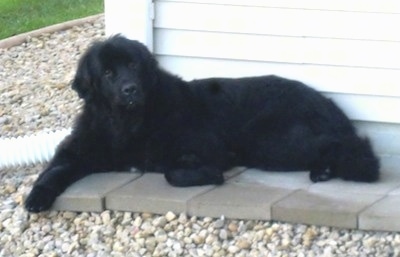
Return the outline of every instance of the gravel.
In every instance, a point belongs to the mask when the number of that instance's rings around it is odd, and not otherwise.
[[[101,213],[49,212],[37,214],[28,214],[23,208],[23,202],[39,172],[43,169],[42,165],[33,165],[29,167],[1,169],[0,177],[0,256],[16,256],[20,257],[41,256],[85,256],[90,257],[113,256],[300,256],[385,256],[400,257],[400,233],[372,232],[306,225],[265,221],[233,220],[222,217],[218,219],[193,217],[169,212],[164,215],[155,215],[147,213],[138,213],[105,211]],[[0,137],[7,137],[31,134],[40,130],[50,130],[69,127],[81,104],[76,95],[69,87],[78,58],[93,40],[104,37],[104,19],[100,18],[94,22],[85,24],[66,30],[29,39],[25,44],[7,49],[0,49]]]

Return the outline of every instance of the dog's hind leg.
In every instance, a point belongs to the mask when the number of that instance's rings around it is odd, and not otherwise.
[[[165,177],[166,179],[171,185],[179,187],[198,186],[203,185],[218,184],[222,184],[224,181],[223,173],[222,170],[210,165],[207,166],[202,163],[202,161],[198,155],[191,153],[193,154],[184,154],[178,158],[176,165],[177,165],[177,168],[167,169],[169,170],[164,171]]]
[[[324,135],[319,135],[316,139],[312,147],[316,149],[316,154],[315,159],[310,165],[309,170],[310,168],[310,174],[309,176],[311,181],[315,183],[320,182],[327,181],[333,178],[338,177],[334,170],[331,166],[332,162],[338,157],[334,155],[337,153],[338,143],[333,137]]]
[[[336,154],[337,158],[335,160],[333,164],[334,170],[337,175],[343,179],[347,180],[365,182],[373,182],[379,180],[380,166],[379,159],[374,155],[372,148],[368,139],[360,138],[356,136],[350,136],[343,139],[341,145]]]
[[[223,184],[224,181],[223,172],[216,168],[203,166],[203,167],[195,169],[178,169],[165,171],[165,177],[169,184],[178,187],[183,187],[196,186],[216,184],[217,185]]]
[[[151,166],[159,166],[158,171],[164,173],[166,179],[171,185],[179,187],[198,186],[202,185],[221,184],[224,182],[223,172],[233,165],[232,155],[227,149],[223,141],[216,135],[205,129],[200,131],[190,128],[183,131],[171,130],[166,131],[172,131],[179,135],[171,134],[169,135],[164,133],[154,137],[152,142],[148,146],[146,157]]]
[[[310,168],[310,179],[314,182],[325,181],[335,177],[338,177],[347,180],[365,182],[372,182],[378,180],[379,176],[379,161],[373,152],[368,140],[360,138],[356,135],[341,136],[343,137],[329,139],[329,136],[326,137],[322,136],[317,140],[317,149],[319,149],[319,156],[312,164]]]

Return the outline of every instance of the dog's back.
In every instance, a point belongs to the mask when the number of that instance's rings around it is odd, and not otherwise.
[[[379,176],[379,162],[372,149],[368,140],[358,137],[352,123],[346,116],[332,101],[313,89],[300,82],[275,76],[263,76],[235,79],[216,78],[199,80],[189,82],[196,95],[200,97],[201,105],[207,109],[209,121],[218,123],[226,140],[236,154],[241,165],[272,170],[311,170],[315,181],[325,179],[318,176],[329,170],[329,176],[334,177],[338,176],[348,180],[365,181],[369,182],[377,180]]]

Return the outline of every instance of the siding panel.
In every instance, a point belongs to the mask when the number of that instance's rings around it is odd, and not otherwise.
[[[359,134],[363,136],[368,136],[370,139],[375,151],[380,154],[385,155],[400,155],[400,124],[379,123],[373,122],[355,122],[355,125],[358,130]]]
[[[155,23],[155,27],[160,28],[169,28],[185,30],[211,31],[252,34],[281,35],[304,37],[321,37],[334,38],[400,41],[400,32],[396,32],[390,29],[394,24],[400,24],[400,14],[371,13],[318,10],[290,9],[284,8],[274,8],[247,6],[223,5],[211,5],[195,3],[161,2],[156,3],[157,17]]]
[[[293,37],[272,36],[247,34],[222,33],[178,30],[156,29],[154,35],[156,39],[155,54],[200,57],[227,59],[246,60],[273,62],[318,64],[345,66],[368,67],[379,68],[400,69],[400,42],[387,42],[367,41],[332,39]]]
[[[340,11],[361,12],[384,13],[400,13],[400,2],[397,0],[382,0],[378,1],[374,0],[354,0],[350,1],[346,0],[324,1],[316,0],[304,0],[300,1],[286,0],[184,0],[184,2],[193,3],[224,5],[250,6],[263,7],[274,7],[305,10],[335,10]],[[157,0],[160,2],[181,2],[176,0]]]
[[[333,99],[343,111],[347,114],[350,119],[355,120],[367,121],[382,122],[389,122],[400,123],[400,118],[398,114],[398,110],[400,110],[400,102],[397,98],[391,97],[365,96],[349,94],[345,94],[327,93],[325,95]]]
[[[336,93],[346,93],[353,94],[400,97],[399,72],[398,70],[345,67],[332,66],[309,64],[310,65],[287,63],[259,62],[239,60],[221,59],[199,58],[179,56],[159,55],[158,59],[162,66],[174,73],[179,75],[188,80],[197,78],[216,77],[232,77],[253,76],[268,75],[275,74],[280,76],[302,81],[307,84],[321,91]]]

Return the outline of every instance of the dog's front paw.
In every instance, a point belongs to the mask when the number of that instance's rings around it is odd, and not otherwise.
[[[52,190],[49,189],[41,186],[34,186],[32,190],[29,195],[25,201],[25,209],[30,212],[36,213],[48,210],[51,207],[57,196],[57,193]]]

